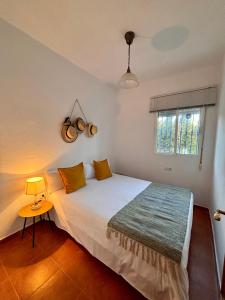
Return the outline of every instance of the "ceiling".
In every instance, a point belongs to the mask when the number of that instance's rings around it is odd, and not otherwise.
[[[144,80],[168,75],[177,72],[214,63],[219,63],[225,50],[225,11],[224,0],[110,0],[7,0],[0,0],[0,16],[7,21],[28,34],[48,47],[104,82],[116,84],[122,74],[126,71],[127,61],[127,49],[123,35],[128,30],[133,30],[137,35],[131,48],[131,70],[138,75],[139,80]]]

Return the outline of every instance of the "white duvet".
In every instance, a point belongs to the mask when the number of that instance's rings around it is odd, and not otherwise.
[[[71,194],[65,194],[64,190],[57,191],[50,196],[50,200],[54,203],[55,213],[55,221],[57,226],[67,231],[77,241],[81,244],[94,256],[123,277],[146,297],[153,300],[170,300],[174,299],[181,300],[188,299],[188,277],[186,269],[188,257],[193,208],[193,199],[191,199],[191,204],[189,213],[188,226],[184,246],[181,264],[177,264],[168,258],[152,250],[150,252],[150,262],[143,261],[140,256],[135,256],[130,252],[119,246],[117,239],[107,239],[106,234],[107,224],[111,217],[113,216],[123,207],[150,184],[151,182],[114,174],[111,178],[101,181],[94,179],[89,179],[85,187]]]

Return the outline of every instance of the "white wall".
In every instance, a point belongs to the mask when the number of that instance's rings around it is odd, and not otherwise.
[[[205,144],[203,158],[203,168],[200,172],[198,168],[199,162],[199,157],[172,156],[160,155],[154,153],[155,139],[155,114],[150,114],[149,111],[150,98],[151,96],[205,86],[218,83],[220,79],[220,66],[209,66],[204,68],[178,74],[167,78],[163,78],[141,83],[138,88],[130,90],[121,90],[118,96],[118,105],[116,139],[115,143],[116,147],[116,168],[118,172],[128,175],[153,181],[174,184],[191,188],[195,196],[195,202],[203,206],[207,206],[210,198],[210,191],[212,175],[212,169],[214,150],[214,141],[216,125],[216,108],[208,108],[206,124],[206,131]],[[172,167],[172,171],[164,171],[167,167]]]
[[[94,158],[99,159],[108,157],[116,171],[133,176],[161,182],[172,183],[189,187],[194,191],[197,203],[207,207],[210,193],[216,118],[216,108],[210,108],[207,117],[203,171],[198,171],[198,159],[186,157],[167,156],[155,155],[154,150],[154,142],[155,127],[153,115],[148,113],[149,109],[149,98],[154,95],[198,87],[220,82],[220,68],[216,65],[168,77],[142,83],[137,89],[129,90],[123,90],[117,95],[115,90],[103,84],[93,77],[4,21],[0,21],[0,40],[5,42],[0,47],[0,142],[0,218],[1,222],[0,233],[0,239],[9,234],[21,228],[22,220],[16,216],[18,209],[30,200],[24,194],[24,184],[27,177],[38,174],[42,174],[44,170],[61,166],[69,166],[82,161],[90,161]],[[80,101],[89,120],[98,124],[99,132],[94,138],[88,138],[82,135],[72,144],[65,143],[60,137],[60,126],[65,117],[69,114],[76,96]],[[220,193],[223,181],[217,186],[218,178],[224,165],[220,164],[220,156],[216,153],[215,168],[214,200],[219,202],[213,205],[217,208],[222,200]],[[224,128],[224,106],[220,110],[219,118],[218,133],[221,138]],[[220,222],[215,228],[217,239],[222,226]],[[225,145],[217,137],[217,151]],[[172,167],[172,172],[165,172],[164,167]]]
[[[2,41],[0,49],[0,142],[0,218],[1,222],[0,231],[0,239],[9,234],[20,229],[22,222],[17,216],[17,210],[30,200],[24,194],[25,179],[33,174],[41,174],[46,169],[72,165],[82,161],[90,161],[94,159],[103,159],[108,157],[113,165],[112,144],[113,127],[115,114],[115,91],[53,52],[6,22],[0,20],[0,40]],[[100,132],[92,138],[88,138],[84,135],[79,136],[78,140],[71,144],[64,143],[60,135],[60,127],[64,119],[71,111],[75,98],[79,99],[87,116],[88,120],[95,122]]]
[[[225,210],[225,58],[224,56],[223,71],[222,80],[220,92],[218,112],[217,131],[216,137],[215,152],[214,164],[213,177],[213,182],[211,210],[211,216],[215,210],[219,208]],[[225,248],[225,220],[224,215],[220,222],[212,221],[214,232],[214,236],[216,244],[217,259],[219,272],[220,277],[222,277],[223,264],[224,260]]]

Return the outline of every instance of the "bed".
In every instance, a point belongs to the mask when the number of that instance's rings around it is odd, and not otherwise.
[[[85,187],[71,194],[65,194],[63,189],[57,191],[50,195],[50,200],[54,203],[55,213],[55,222],[57,226],[66,231],[79,243],[85,247],[90,253],[121,276],[148,299],[155,300],[168,300],[172,299],[185,300],[189,299],[188,292],[189,286],[187,270],[187,265],[192,223],[193,211],[193,195],[191,195],[186,234],[182,254],[181,262],[177,263],[155,251],[151,250],[150,260],[148,264],[138,256],[136,256],[118,245],[118,239],[108,239],[106,235],[108,222],[116,213],[145,189],[151,182],[121,175],[114,174],[111,178],[101,181],[94,179],[89,179]]]

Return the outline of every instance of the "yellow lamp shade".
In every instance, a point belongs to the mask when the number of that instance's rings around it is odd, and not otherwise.
[[[45,183],[43,177],[31,177],[33,178],[28,178],[26,181],[26,189],[25,193],[28,195],[37,195],[45,191]]]

